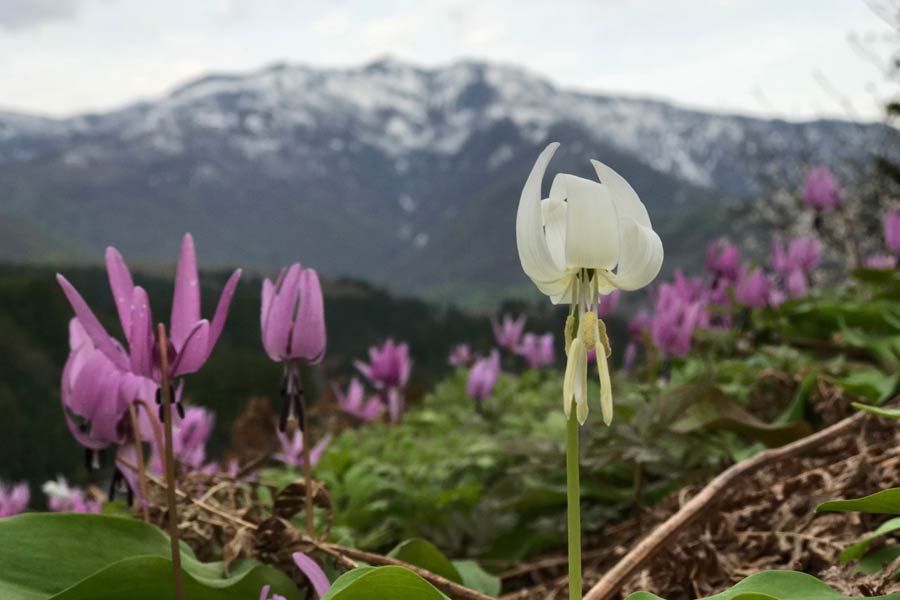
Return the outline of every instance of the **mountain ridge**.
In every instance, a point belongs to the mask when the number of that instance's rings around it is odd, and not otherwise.
[[[364,277],[405,291],[424,292],[461,282],[514,287],[523,281],[516,267],[513,221],[520,188],[536,155],[549,140],[564,142],[552,168],[591,176],[587,158],[604,160],[633,182],[663,232],[671,257],[679,257],[680,232],[665,230],[670,215],[707,212],[724,198],[753,196],[772,178],[799,182],[807,165],[821,162],[840,169],[893,140],[896,132],[887,126],[828,120],[801,123],[705,113],[652,99],[631,99],[564,89],[517,66],[466,60],[439,67],[422,67],[394,59],[381,59],[358,67],[328,68],[280,63],[242,74],[211,74],[187,82],[159,98],[59,120],[0,112],[0,211],[28,220],[77,248],[98,251],[111,242],[138,259],[160,260],[173,255],[181,231],[190,229],[217,263],[230,261],[267,269],[299,258],[331,274]]]

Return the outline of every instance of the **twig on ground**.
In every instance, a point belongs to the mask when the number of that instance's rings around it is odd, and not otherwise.
[[[780,460],[801,454],[836,438],[855,427],[867,418],[867,413],[860,412],[818,432],[779,448],[768,449],[746,460],[735,464],[720,474],[679,510],[642,540],[609,571],[600,580],[585,596],[583,600],[610,600],[621,588],[629,578],[641,570],[653,557],[686,528],[701,518],[721,498],[726,488],[762,468]]]

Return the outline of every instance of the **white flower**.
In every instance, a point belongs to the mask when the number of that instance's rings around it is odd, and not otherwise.
[[[541,153],[524,186],[517,213],[516,230],[518,252],[523,269],[540,291],[549,296],[554,304],[571,303],[569,340],[564,405],[567,416],[575,400],[579,422],[583,423],[587,415],[586,394],[586,367],[576,363],[586,362],[586,351],[595,348],[601,383],[601,405],[604,421],[609,424],[612,418],[612,399],[606,353],[604,346],[605,332],[599,320],[584,318],[589,313],[594,314],[600,296],[618,289],[628,291],[644,287],[656,277],[664,260],[662,242],[652,228],[647,210],[628,182],[609,167],[597,161],[591,161],[600,182],[565,174],[557,174],[553,181],[548,198],[542,200],[541,187],[544,173],[559,144],[553,142]]]

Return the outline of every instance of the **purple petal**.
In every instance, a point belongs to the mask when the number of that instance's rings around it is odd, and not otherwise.
[[[195,372],[201,368],[206,361],[208,354],[209,322],[204,319],[196,323],[185,339],[183,345],[178,351],[171,367],[171,377]]]
[[[110,286],[119,316],[124,335],[130,340],[132,311],[131,306],[132,294],[134,287],[131,275],[120,253],[114,247],[107,247],[106,252],[106,266]]]
[[[260,315],[260,321],[261,331],[264,331],[267,315],[270,308],[272,299],[275,293],[275,286],[269,279],[265,279],[262,286],[261,308]]]
[[[91,422],[91,435],[94,439],[103,440],[113,443],[119,441],[118,425],[121,418],[119,389],[121,384],[121,378],[119,373],[114,371],[107,371],[101,377],[96,388],[96,401],[93,414],[89,417]]]
[[[193,237],[188,233],[183,238],[180,255],[177,265],[169,334],[176,349],[181,347],[197,322],[201,320],[200,294],[199,281]]]
[[[92,350],[81,369],[75,374],[69,406],[73,413],[85,419],[91,419],[96,411],[96,407],[99,397],[97,390],[105,373],[109,371],[109,361],[100,351]]]
[[[150,311],[149,300],[146,291],[139,286],[134,288],[130,304],[132,312],[130,319],[131,325],[131,330],[129,334],[130,346],[131,369],[135,373],[147,377],[152,376],[153,364],[153,355],[155,340],[152,325],[152,316]]]
[[[208,341],[207,358],[210,355],[222,332],[225,324],[235,290],[242,273],[241,269],[237,269],[229,278],[224,287],[219,300],[217,307],[210,325]]]
[[[138,472],[126,464],[137,465],[138,461],[137,453],[138,449],[134,443],[130,443],[119,446],[116,452],[116,463],[133,493],[138,504],[143,504],[138,473]]]
[[[270,306],[263,333],[264,346],[270,357],[275,361],[281,361],[288,358],[289,340],[299,293],[298,284],[301,272],[300,264],[294,264],[288,270],[281,285],[277,289]]]
[[[95,346],[107,356],[115,364],[123,369],[128,369],[128,360],[122,348],[111,338],[83,298],[63,275],[57,274],[57,280],[64,292],[84,330]]]
[[[331,585],[328,579],[318,564],[305,554],[301,552],[295,552],[292,556],[295,563],[309,580],[315,590],[317,595],[321,598],[329,591]]]
[[[326,335],[323,300],[319,279],[316,272],[311,269],[304,269],[301,274],[299,282],[299,307],[293,329],[291,340],[290,357],[295,358],[304,358],[314,364],[320,362],[324,356],[326,345]]]
[[[80,348],[85,344],[90,344],[90,347],[94,347],[80,322],[77,318],[71,318],[69,324],[69,344],[72,351],[78,350]]]
[[[326,434],[310,451],[310,463],[312,466],[316,466],[320,460],[325,450],[332,440],[332,434]]]
[[[107,443],[92,439],[85,431],[84,433],[69,413],[72,401],[73,377],[73,370],[75,363],[73,355],[65,365],[62,376],[62,382],[61,399],[63,408],[63,412],[66,423],[71,433],[78,443],[87,448],[95,450],[99,450],[106,447]]]

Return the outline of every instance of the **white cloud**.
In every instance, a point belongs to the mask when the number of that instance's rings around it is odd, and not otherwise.
[[[9,30],[22,30],[48,22],[70,19],[76,16],[83,1],[79,0],[1,0],[0,5],[0,27]]]
[[[882,34],[887,26],[859,0],[693,0],[689,3],[666,0],[568,0],[552,3],[535,0],[434,0],[427,2],[408,0],[304,2],[281,0],[156,0],[152,3],[90,0],[0,0],[0,28],[18,29],[0,38],[0,106],[28,111],[62,114],[112,107],[136,98],[161,94],[188,78],[209,71],[245,71],[276,61],[296,61],[314,65],[353,65],[387,54],[424,65],[443,64],[459,58],[479,58],[521,64],[566,87],[661,97],[704,108],[773,113],[797,117],[840,112],[812,75],[820,68],[864,115],[877,113],[866,91],[881,75],[846,43],[849,32]]]

